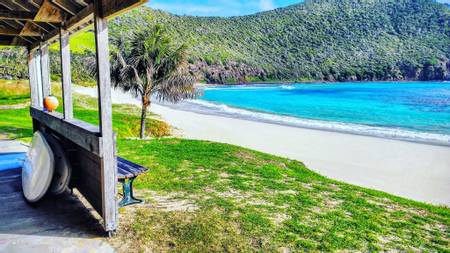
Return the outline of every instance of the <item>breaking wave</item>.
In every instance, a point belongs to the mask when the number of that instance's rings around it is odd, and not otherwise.
[[[386,127],[373,126],[358,124],[308,119],[290,116],[280,115],[263,112],[242,109],[218,103],[214,103],[202,100],[189,100],[175,105],[171,104],[164,105],[180,110],[191,111],[199,113],[229,117],[249,120],[268,123],[297,127],[323,130],[347,133],[379,137],[402,140],[441,145],[450,146],[450,135],[424,132],[420,132],[403,129]]]

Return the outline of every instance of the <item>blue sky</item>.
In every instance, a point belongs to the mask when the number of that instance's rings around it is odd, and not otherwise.
[[[301,2],[301,0],[150,0],[149,6],[153,8],[167,11],[176,14],[185,15],[208,16],[232,16],[252,14],[257,12],[270,10],[275,8],[282,7],[296,3]],[[450,0],[438,0],[439,2],[450,3]]]

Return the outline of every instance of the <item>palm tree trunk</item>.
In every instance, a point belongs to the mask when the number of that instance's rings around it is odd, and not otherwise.
[[[146,126],[145,127],[146,121],[146,117],[148,108],[150,104],[150,101],[148,97],[144,95],[142,98],[142,109],[141,114],[140,131],[140,138],[143,139],[145,138]]]

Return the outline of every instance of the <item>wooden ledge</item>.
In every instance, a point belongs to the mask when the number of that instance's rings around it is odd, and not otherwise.
[[[46,112],[38,108],[30,107],[30,114],[33,119],[39,121],[40,124],[50,129],[63,136],[69,140],[90,152],[91,152],[100,157],[102,157],[102,153],[101,146],[102,138],[98,127],[80,120],[75,119],[65,120],[62,114],[57,112]]]

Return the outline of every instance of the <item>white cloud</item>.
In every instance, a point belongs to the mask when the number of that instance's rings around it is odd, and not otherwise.
[[[272,0],[261,0],[259,1],[260,7],[260,8],[262,11],[266,11],[271,10],[275,8],[275,6]]]

